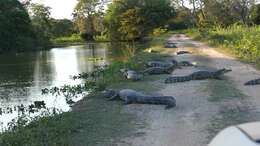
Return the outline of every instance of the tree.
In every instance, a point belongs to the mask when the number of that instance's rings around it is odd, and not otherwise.
[[[252,24],[260,25],[260,4],[256,4],[258,5],[253,6],[250,11],[250,20],[254,23]]]
[[[41,4],[31,4],[30,9],[30,13],[33,26],[35,33],[36,31],[38,43],[41,46],[47,47],[50,43],[51,33],[51,26],[50,9],[52,8],[48,7],[47,7]]]
[[[174,8],[169,0],[114,0],[108,7],[107,12],[105,16],[105,25],[107,29],[109,36],[111,40],[123,40],[132,38],[133,39],[141,38],[147,35],[152,32],[154,28],[160,27],[164,27],[169,18],[173,17],[174,13]]]
[[[185,7],[179,7],[176,11],[176,16],[169,19],[168,23],[171,30],[172,29],[185,29],[191,27],[195,25],[195,22],[193,20],[193,15],[191,14],[191,10]]]
[[[175,15],[175,10],[172,4],[169,0],[143,0],[143,3],[140,8],[140,14],[144,19],[144,26],[146,33],[148,33],[152,31],[154,29],[160,27],[164,27],[170,18],[174,17]]]
[[[232,10],[235,12],[233,13],[237,13],[239,15],[240,19],[243,23],[243,24],[247,24],[249,21],[248,22],[249,18],[249,13],[250,7],[251,7],[255,4],[255,0],[235,0],[233,1]]]
[[[144,32],[144,29],[142,23],[143,25],[144,21],[143,17],[140,16],[140,8],[132,8],[134,9],[129,9],[120,16],[120,24],[119,31],[122,32],[123,36],[121,37],[125,40],[133,40],[140,39],[142,36]]]
[[[35,35],[32,29],[31,21],[27,12],[23,6],[19,1],[15,0],[7,0],[3,1],[0,1],[0,51],[21,51],[30,50],[34,48],[35,48]]]
[[[93,40],[96,33],[95,24],[94,20],[95,22],[96,17],[101,17],[102,14],[103,16],[104,6],[107,1],[103,0],[78,0],[78,2],[74,10],[74,19],[77,27],[82,37],[87,40]]]
[[[68,36],[76,32],[74,28],[74,25],[72,21],[67,19],[61,19],[55,20],[57,19],[52,19],[50,20],[51,28],[51,37],[55,38],[56,37]]]
[[[255,2],[255,0],[195,0],[198,2],[194,6],[198,5],[197,6],[196,14],[197,18],[197,22],[198,26],[203,26],[203,27],[207,25],[210,26],[218,25],[223,26],[228,26],[235,23],[242,23],[246,24],[248,22],[249,16],[249,8],[253,6]],[[194,0],[193,0],[191,1],[196,1]]]

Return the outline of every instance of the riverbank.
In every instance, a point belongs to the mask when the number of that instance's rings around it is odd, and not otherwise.
[[[94,94],[87,97],[74,105],[71,112],[63,113],[59,115],[56,115],[39,119],[24,127],[23,123],[18,127],[0,135],[0,145],[20,146],[27,145],[83,145],[81,146],[90,145],[107,145],[112,144],[123,137],[128,137],[128,135],[140,135],[141,133],[135,131],[146,125],[137,125],[143,122],[136,120],[136,115],[135,115],[123,110],[123,104],[119,102],[110,102],[98,95]],[[130,67],[134,69],[141,69],[145,66],[141,63],[152,59],[162,60],[167,59],[168,55],[157,53],[149,53],[145,50],[134,55],[132,51],[129,51],[126,55],[131,58],[113,64],[108,68],[110,68],[105,78],[106,79],[105,84],[113,88],[130,88],[140,90],[146,92],[150,92],[162,86],[157,84],[153,85],[154,80],[158,80],[163,77],[149,77],[145,78],[144,82],[132,82],[126,81],[119,75],[119,69],[125,67]],[[164,41],[170,35],[168,34],[155,38],[150,43],[151,48],[158,49],[163,48]],[[150,48],[146,49],[150,51]]]
[[[72,34],[71,36],[67,36],[55,38],[51,40],[52,44],[52,47],[59,47],[75,45],[83,45],[87,43],[107,43],[112,41],[108,40],[105,36],[100,36],[94,37],[96,38],[92,41],[88,42],[81,38],[82,37],[78,34]]]
[[[9,132],[3,133],[0,137],[0,145],[21,146],[26,145],[65,145],[72,146],[77,145],[81,146],[90,145],[94,145],[101,146],[105,145],[142,146],[146,145],[155,146],[161,145],[170,146],[206,146],[209,141],[221,130],[227,126],[250,122],[260,119],[258,107],[260,104],[257,91],[260,90],[258,86],[252,87],[243,86],[243,83],[260,75],[260,72],[255,69],[251,66],[240,62],[231,57],[229,57],[200,42],[192,40],[184,35],[180,34],[175,35],[170,33],[156,38],[150,43],[150,47],[142,51],[135,53],[130,51],[126,54],[129,58],[118,62],[112,63],[105,74],[104,82],[107,87],[116,89],[129,88],[151,94],[175,96],[177,103],[177,107],[169,110],[164,110],[164,106],[152,105],[125,105],[121,102],[115,101],[108,101],[98,94],[92,94],[74,105],[72,111],[58,115],[42,118],[32,123],[25,127],[21,126]],[[170,75],[149,76],[145,77],[143,81],[137,82],[126,81],[120,76],[119,69],[127,67],[139,70],[143,69],[143,63],[148,60],[169,60],[173,58],[179,61],[187,61],[196,62],[197,67],[185,67],[175,70],[171,75],[178,76],[183,76],[199,70],[210,69],[229,68],[233,70],[231,73],[226,74],[224,80],[207,80],[197,81],[175,84],[164,84],[164,79]],[[174,49],[170,48],[166,49],[163,45],[166,39],[175,42],[179,48]],[[192,52],[192,54],[178,56],[173,54],[179,50],[187,50]],[[147,53],[151,50],[158,51],[158,53]]]

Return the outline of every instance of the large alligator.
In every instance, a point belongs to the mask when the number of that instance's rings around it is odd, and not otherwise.
[[[223,68],[225,69],[220,69],[216,71],[198,71],[186,76],[182,76],[170,77],[165,80],[166,85],[167,84],[171,83],[184,82],[193,80],[197,80],[212,79],[221,79],[221,76],[228,72],[233,71],[229,69],[227,69]]]
[[[248,86],[251,85],[260,85],[260,78],[252,80],[251,80],[245,83],[244,85]]]
[[[143,75],[137,72],[137,71],[125,69],[120,69],[120,72],[122,72],[124,77],[127,79],[135,81],[138,81],[142,79],[143,77]]]
[[[178,66],[178,62],[177,61],[173,59],[170,63],[161,61],[149,61],[145,64],[147,68],[148,67],[165,67]]]
[[[175,53],[177,54],[176,55],[191,54],[193,54],[191,52],[187,51],[179,51]]]
[[[188,61],[180,61],[179,63],[178,61],[178,66],[182,66],[187,67],[195,66],[193,62],[192,63]]]
[[[194,64],[188,61],[181,61],[179,62],[173,59],[171,62],[172,63],[169,63],[161,61],[148,61],[145,65],[148,67],[169,67],[174,66],[176,68],[186,67],[191,66],[195,66]]]
[[[150,75],[154,75],[167,74],[171,74],[176,68],[173,64],[172,66],[166,67],[152,67],[147,69],[142,72],[144,75],[148,75],[146,74]]]
[[[168,42],[165,43],[164,47],[167,48],[177,48],[177,47],[176,43],[168,41]]]
[[[143,93],[130,89],[124,89],[119,91],[111,90],[107,90],[103,92],[103,95],[110,100],[123,100],[125,104],[130,104],[134,103],[143,104],[157,104],[166,105],[166,109],[172,108],[176,106],[176,100],[174,97],[170,96],[159,96],[147,95]]]

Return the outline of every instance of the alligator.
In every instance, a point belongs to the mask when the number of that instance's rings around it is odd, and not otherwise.
[[[260,78],[252,80],[251,80],[245,83],[244,85],[248,86],[251,85],[260,85]]]
[[[188,67],[195,66],[194,64],[188,61],[182,61],[178,62],[179,67],[180,66],[184,66]]]
[[[231,71],[233,70],[222,68],[224,69],[220,69],[216,71],[198,71],[186,76],[180,76],[170,77],[165,80],[166,85],[167,84],[171,83],[184,82],[193,80],[197,80],[214,79],[221,79],[221,76],[226,73]]]
[[[176,43],[172,42],[166,42],[164,46],[164,48],[177,48]]]
[[[178,62],[177,61],[173,59],[171,62],[172,63],[168,63],[161,61],[149,61],[145,64],[147,68],[148,67],[167,67],[174,66],[178,66]]]
[[[105,97],[110,99],[108,100],[120,100],[124,101],[125,104],[135,104],[133,103],[140,104],[155,104],[166,105],[165,109],[167,109],[172,108],[176,106],[176,100],[174,97],[170,96],[159,96],[147,95],[143,93],[130,89],[123,89],[119,91],[111,90],[107,90],[103,91],[104,98]]]
[[[179,62],[173,59],[171,62],[172,63],[168,63],[160,61],[150,61],[146,63],[146,66],[149,67],[166,67],[175,66],[175,68],[187,67],[194,66],[195,66],[194,64],[188,61],[181,61]]]
[[[135,81],[138,81],[142,79],[143,77],[143,75],[138,73],[139,72],[137,72],[133,70],[124,69],[120,69],[120,72],[122,72],[124,77],[127,79]]]
[[[168,74],[171,74],[174,70],[176,67],[173,65],[169,67],[152,67],[147,69],[142,72],[144,75],[148,75],[146,74],[151,75]]]
[[[191,52],[187,51],[179,51],[175,53],[178,55],[189,54],[191,54]]]

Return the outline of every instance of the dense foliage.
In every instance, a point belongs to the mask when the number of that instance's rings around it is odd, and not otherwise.
[[[51,25],[51,34],[53,38],[68,36],[73,35],[71,34],[76,33],[76,30],[74,29],[74,25],[72,21],[68,19],[53,19],[53,17],[50,21]]]
[[[250,11],[250,18],[253,23],[253,24],[260,25],[260,4],[253,6]]]
[[[74,18],[75,24],[79,31],[81,36],[86,40],[94,40],[94,36],[103,31],[104,29],[102,21],[104,6],[106,2],[105,0],[78,0],[78,2],[74,10]]]
[[[0,3],[0,51],[22,51],[29,50],[35,47],[36,43],[34,37],[35,39],[35,34],[33,31],[31,21],[27,12],[21,3],[16,0],[1,0]]]
[[[215,45],[224,49],[225,49],[233,54],[237,55],[244,60],[252,62],[258,63],[260,58],[260,27],[249,27],[238,25],[234,25],[226,28],[216,27],[214,29],[210,29],[206,31],[198,31],[197,29],[193,29],[189,31],[189,35],[190,34],[196,38],[205,40],[209,41],[210,44]]]
[[[33,28],[36,33],[38,44],[40,46],[42,46],[47,47],[50,43],[51,34],[50,11],[50,7],[47,7],[43,5],[39,4],[33,4],[30,6],[31,16],[31,17]]]
[[[107,12],[105,16],[105,23],[107,30],[109,36],[111,40],[136,40],[144,37],[151,33],[155,28],[160,27],[164,27],[167,23],[168,19],[174,16],[174,9],[171,4],[170,0],[118,0],[112,2],[109,6]]]

